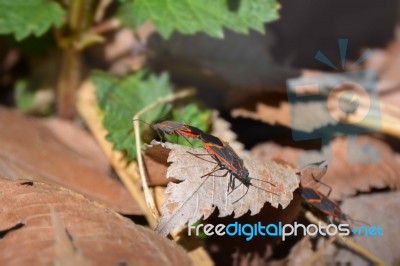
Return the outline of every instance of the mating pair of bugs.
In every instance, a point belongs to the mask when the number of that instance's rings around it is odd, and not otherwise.
[[[255,187],[259,189],[278,196],[276,193],[264,189],[253,184],[251,181],[255,180],[268,183],[272,186],[276,186],[274,184],[268,181],[250,177],[248,169],[245,166],[243,161],[228,143],[210,134],[208,134],[197,128],[189,125],[170,121],[165,121],[163,122],[152,125],[153,129],[157,131],[159,135],[163,134],[172,135],[179,135],[185,138],[190,143],[188,138],[201,140],[208,154],[191,154],[197,157],[204,155],[210,156],[214,161],[212,162],[216,163],[216,167],[209,173],[201,177],[203,177],[211,175],[220,170],[226,170],[226,173],[220,177],[224,177],[229,175],[228,192],[235,190],[239,186],[235,186],[235,179],[240,181],[239,187],[242,184],[247,188],[246,193],[240,198],[233,203],[235,203],[246,195],[250,186]]]
[[[278,195],[271,191],[267,191],[251,183],[252,180],[257,180],[262,182],[266,182],[274,186],[276,186],[271,182],[250,177],[248,169],[245,166],[243,161],[227,142],[222,141],[218,138],[212,135],[208,134],[197,128],[189,125],[170,121],[166,121],[152,125],[153,129],[158,132],[159,135],[163,134],[172,135],[179,135],[185,138],[190,143],[188,138],[201,140],[205,149],[207,150],[209,156],[211,156],[216,164],[216,168],[211,172],[201,177],[210,175],[219,170],[228,170],[224,176],[229,175],[229,184],[228,189],[235,190],[235,179],[238,179],[243,185],[247,187],[247,191],[239,200],[245,196],[250,186],[253,186],[257,188],[276,195]],[[348,220],[349,216],[342,212],[338,204],[329,198],[330,190],[327,195],[325,195],[315,189],[308,187],[300,187],[299,190],[301,196],[310,205],[326,215],[341,220]],[[317,178],[313,177],[315,181],[327,186]],[[196,156],[200,155],[192,154]]]

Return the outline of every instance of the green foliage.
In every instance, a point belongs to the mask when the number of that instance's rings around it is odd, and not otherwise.
[[[105,73],[97,73],[92,76],[92,80],[96,87],[97,95],[97,99],[100,107],[104,112],[103,123],[108,132],[107,139],[114,143],[114,149],[123,151],[127,153],[128,160],[136,159],[136,151],[134,133],[132,123],[132,119],[135,114],[143,108],[161,97],[171,94],[172,93],[167,74],[163,74],[159,76],[151,75],[147,75],[143,72],[138,72],[121,79],[117,79]],[[170,110],[170,105],[161,105],[142,115],[141,120],[151,123],[160,118],[165,116]],[[143,125],[141,128],[143,134]]]
[[[206,132],[209,130],[210,122],[211,111],[207,109],[201,108],[198,104],[192,103],[187,105],[180,109],[174,109],[172,113],[173,120],[179,122],[186,123],[198,128]],[[178,142],[172,135],[170,138],[172,142],[177,143],[183,145],[190,145],[187,140],[182,137],[178,138]],[[203,147],[201,140],[189,140],[191,144],[195,147]]]
[[[33,105],[35,95],[34,92],[28,90],[28,82],[25,80],[20,80],[15,83],[15,88],[14,86],[15,92],[15,98],[16,104],[19,110],[26,111]]]
[[[254,29],[260,32],[264,31],[263,23],[274,20],[278,18],[277,10],[279,6],[275,0],[187,0],[183,1],[175,0],[125,0],[119,11],[119,18],[126,24],[132,27],[137,27],[147,20],[151,20],[159,31],[165,37],[169,37],[174,29],[185,34],[191,34],[202,31],[214,37],[223,38],[223,27],[242,33],[247,33],[249,29]]]
[[[43,35],[52,25],[61,26],[64,20],[65,13],[58,3],[54,2],[50,2],[47,0],[0,0],[0,34],[13,34],[17,40],[21,40],[32,34],[39,36]]]
[[[52,107],[50,102],[43,101],[37,99],[41,97],[37,95],[41,93],[46,93],[43,89],[42,91],[38,90],[38,91],[33,90],[31,85],[27,79],[19,79],[14,84],[14,97],[17,108],[24,112],[32,114],[41,115],[45,116],[50,115],[52,111]]]

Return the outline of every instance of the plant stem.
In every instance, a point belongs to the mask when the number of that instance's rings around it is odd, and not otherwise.
[[[151,194],[148,186],[147,177],[144,164],[143,159],[141,152],[141,141],[139,125],[139,120],[141,115],[158,106],[162,104],[170,102],[193,95],[196,91],[193,89],[186,89],[176,93],[160,98],[155,101],[142,109],[135,114],[132,120],[135,134],[136,147],[137,155],[137,160],[139,168],[139,173],[141,178],[143,190],[147,205],[156,219],[159,215],[153,196]]]
[[[75,100],[75,91],[79,84],[80,76],[80,53],[71,47],[67,47],[62,52],[62,58],[60,74],[57,87],[57,113],[59,117],[69,119],[73,117],[75,110],[74,106]]]
[[[86,7],[91,6],[86,0],[71,0],[68,9],[68,15],[66,25],[58,39],[59,45],[62,50],[60,75],[59,76],[57,84],[57,113],[59,117],[70,119],[74,116],[75,110],[75,93],[77,88],[78,88],[81,77],[81,70],[80,51],[75,45],[80,42],[87,23],[87,12]]]
[[[382,259],[381,259],[362,246],[352,241],[352,240],[345,236],[339,235],[341,234],[337,234],[331,237],[334,238],[334,241],[339,241],[339,240],[343,243],[349,248],[355,252],[363,256],[369,260],[375,264],[373,265],[385,265],[385,264]],[[308,210],[305,215],[306,218],[311,222],[315,224],[319,223],[326,227],[327,225],[326,223],[315,216],[310,212]]]

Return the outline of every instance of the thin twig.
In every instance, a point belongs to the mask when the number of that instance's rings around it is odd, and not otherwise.
[[[94,85],[90,82],[86,82],[80,87],[82,88],[78,91],[77,104],[77,109],[80,115],[85,121],[95,138],[106,155],[109,159],[111,164],[122,182],[132,197],[139,205],[151,228],[155,228],[157,224],[157,221],[147,207],[143,194],[138,173],[138,168],[135,162],[128,163],[124,154],[120,151],[113,150],[113,144],[105,139],[108,132],[104,127],[101,120],[101,115],[99,107],[97,105]]]
[[[332,237],[335,238],[335,241],[341,240],[346,246],[350,248],[354,251],[375,263],[375,265],[385,265],[385,264],[381,259],[370,252],[370,251],[354,242],[349,238],[348,237],[337,234],[336,235]],[[309,211],[305,212],[305,217],[311,222],[315,224],[319,223],[324,226],[328,225],[323,221],[315,216]]]
[[[94,13],[94,21],[95,23],[99,23],[104,17],[106,9],[112,4],[112,0],[99,0],[98,3]]]
[[[159,218],[159,214],[156,207],[154,199],[150,192],[148,185],[146,173],[144,166],[143,158],[141,152],[141,142],[139,126],[139,120],[140,116],[159,105],[170,102],[193,95],[196,91],[193,89],[186,89],[171,95],[164,97],[158,99],[154,102],[145,107],[134,115],[133,120],[133,125],[135,133],[136,143],[137,159],[143,190],[147,205],[152,212],[155,218]]]
[[[88,33],[93,34],[104,34],[110,31],[117,29],[121,26],[121,23],[116,19],[110,19],[94,26],[88,31]]]

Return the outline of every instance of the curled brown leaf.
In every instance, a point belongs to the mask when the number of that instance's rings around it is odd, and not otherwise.
[[[186,254],[180,247],[156,234],[148,229],[138,226],[105,206],[92,201],[73,191],[52,185],[24,180],[12,180],[0,177],[0,265],[47,265],[56,263],[68,262],[74,265],[84,265],[79,262],[89,262],[93,265],[115,265],[120,264],[155,265],[189,265],[190,261]],[[54,217],[54,211],[58,217]]]
[[[94,144],[92,139],[80,129],[64,122],[45,122],[41,119],[34,118],[25,116],[15,110],[0,107],[0,125],[7,125],[5,129],[0,131],[0,175],[12,178],[29,178],[33,181],[40,181],[60,185],[74,190],[102,203],[106,204],[119,212],[126,214],[143,214],[138,205],[130,196],[124,187],[118,181],[105,174],[103,166],[97,167],[104,159],[88,159],[89,151],[96,152],[102,152],[98,149],[93,149]],[[58,127],[64,134],[62,140],[59,133],[55,133],[54,127]],[[73,142],[79,144],[69,145]],[[75,148],[80,145],[80,149]]]

